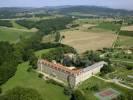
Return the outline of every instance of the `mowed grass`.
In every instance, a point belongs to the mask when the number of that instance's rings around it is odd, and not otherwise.
[[[62,40],[62,43],[72,46],[80,53],[82,53],[86,51],[87,50],[96,50],[101,49],[107,47],[111,47],[114,41],[115,41],[116,35],[109,31],[100,32],[96,32],[88,31],[87,32],[80,30],[75,30],[71,31],[67,30],[69,31],[62,31],[61,34],[62,35],[66,36],[64,37],[66,38]]]
[[[20,30],[18,29],[19,30],[11,28],[0,27],[0,41],[8,41],[12,43],[14,43],[18,41],[19,41],[20,37],[27,38],[33,35],[35,33],[33,32]]]
[[[43,100],[69,100],[69,97],[64,95],[63,91],[63,87],[62,87],[55,85],[54,85],[50,83],[46,83],[46,81],[45,80],[38,77],[38,73],[34,72],[36,71],[27,72],[28,67],[30,67],[28,63],[29,62],[24,62],[26,63],[23,63],[19,65],[16,73],[15,76],[14,76],[5,83],[2,87],[4,93],[8,90],[13,88],[17,86],[18,86],[36,89],[41,95],[43,98]]]
[[[88,100],[98,100],[94,95],[96,92],[90,90],[91,87],[95,85],[97,85],[99,87],[99,91],[101,91],[108,88],[112,88],[118,91],[123,94],[127,94],[127,93],[129,90],[125,88],[119,86],[112,83],[108,83],[103,81],[103,80],[98,79],[94,77],[92,77],[90,78],[84,82],[82,82],[84,83],[79,86],[79,89],[83,90],[87,99]]]

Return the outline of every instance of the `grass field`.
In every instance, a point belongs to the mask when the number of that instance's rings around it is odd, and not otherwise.
[[[133,37],[129,36],[119,36],[119,43],[121,47],[133,47]]]
[[[26,29],[26,28],[16,23],[15,20],[13,20],[11,21],[14,28],[21,29]]]
[[[108,31],[102,32],[90,32],[92,31],[88,32],[90,31],[87,32],[79,30],[75,30],[71,31],[67,30],[69,31],[62,31],[61,34],[65,36],[65,38],[62,42],[62,43],[67,44],[74,47],[79,53],[81,53],[87,50],[94,50],[101,49],[105,47],[111,47],[113,42],[114,42],[116,36],[114,36],[116,35]]]
[[[95,27],[99,28],[113,31],[117,31],[119,29],[120,25],[111,23],[112,22],[103,22],[99,24],[97,24],[99,25]]]
[[[0,41],[8,41],[12,43],[19,41],[20,36],[25,37],[23,38],[27,38],[33,35],[35,33],[30,31],[28,31],[30,30],[26,31],[22,29],[23,30],[19,29],[21,30],[17,29],[11,28],[1,27],[0,27]]]
[[[54,50],[56,48],[49,48],[51,49],[46,49],[35,52],[35,55],[39,58],[41,58],[42,54],[46,54],[47,53],[51,50]]]
[[[39,78],[37,73],[33,71],[29,72],[27,72],[27,70],[29,66],[27,62],[25,63],[23,63],[18,66],[18,69],[15,76],[14,76],[2,86],[3,92],[5,93],[6,91],[15,87],[18,86],[26,87],[35,89],[42,95],[43,99],[44,100],[69,100],[69,97],[64,95],[63,90],[63,88],[59,86],[51,84],[52,83],[45,83],[47,82],[43,79],[41,79]]]
[[[84,91],[85,95],[88,100],[96,100],[98,99],[94,96],[96,92],[95,92],[89,89],[93,86],[96,85],[99,87],[99,91],[109,88],[115,89],[116,90],[121,93],[126,94],[128,91],[128,89],[126,89],[112,83],[107,83],[101,80],[94,77],[91,77],[91,78],[87,80],[84,82],[82,82],[84,83],[80,85],[79,88],[80,89]]]

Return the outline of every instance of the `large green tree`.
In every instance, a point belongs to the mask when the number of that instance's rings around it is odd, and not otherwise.
[[[13,89],[8,91],[3,95],[0,97],[0,100],[42,100],[41,96],[40,95],[36,90],[28,88],[16,87],[14,88]]]

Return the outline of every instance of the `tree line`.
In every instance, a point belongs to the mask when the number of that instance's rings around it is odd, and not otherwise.
[[[18,20],[15,22],[29,29],[33,28],[37,28],[38,29],[42,32],[46,34],[52,33],[50,32],[52,31],[65,29],[67,24],[71,23],[74,19],[70,17],[60,17],[62,18],[58,18],[43,20],[38,21],[24,20]]]

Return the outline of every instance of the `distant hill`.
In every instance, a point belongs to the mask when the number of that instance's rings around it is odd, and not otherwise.
[[[120,9],[115,9],[103,7],[93,6],[67,6],[69,7],[65,6],[64,8],[58,9],[59,12],[65,14],[69,14],[73,12],[88,13],[88,14],[103,15],[123,15],[121,16],[129,15],[133,15],[133,11],[131,11]]]
[[[133,16],[133,11],[131,11],[120,9],[115,9],[103,7],[93,6],[71,6],[68,5],[64,6],[54,6],[50,7],[48,6],[39,8],[25,7],[19,7],[21,8],[15,7],[6,7],[0,8],[0,18],[12,18],[18,13],[27,13],[36,12],[34,13],[42,12],[40,13],[48,12],[52,13],[52,12],[56,13],[55,12],[60,14],[64,14],[68,15],[74,12],[76,12],[86,14],[90,14],[102,16]]]

